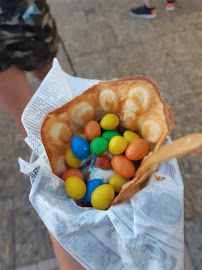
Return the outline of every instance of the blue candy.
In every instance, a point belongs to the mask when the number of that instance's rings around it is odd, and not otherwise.
[[[71,148],[74,155],[79,159],[83,159],[88,158],[89,154],[90,154],[90,150],[89,145],[87,141],[81,137],[77,136],[78,137],[74,137],[71,142]]]
[[[87,199],[86,195],[81,199],[80,200],[81,202],[86,203],[88,202]]]
[[[85,201],[86,200],[89,202],[91,202],[91,196],[94,190],[99,186],[103,184],[102,180],[100,179],[94,179],[90,181],[86,186],[86,193],[84,197],[85,197]]]

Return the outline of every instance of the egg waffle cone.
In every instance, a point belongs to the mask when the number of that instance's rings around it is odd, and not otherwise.
[[[85,126],[89,121],[94,120],[99,121],[105,115],[109,113],[118,113],[121,117],[121,125],[133,131],[137,132],[140,136],[148,141],[150,146],[150,151],[156,151],[163,143],[170,130],[170,123],[174,124],[171,107],[164,103],[159,92],[152,80],[143,76],[137,76],[135,77],[122,79],[114,81],[102,82],[90,88],[80,95],[61,107],[49,113],[44,119],[41,130],[41,137],[49,159],[53,173],[60,177],[69,168],[65,161],[65,154],[67,149],[70,145],[71,139],[75,136],[84,133]],[[127,200],[139,189],[139,184],[137,184],[137,178],[135,173],[133,180],[126,184],[124,188],[115,199],[114,203]],[[142,182],[147,178],[147,172],[143,176],[138,177],[144,179]]]

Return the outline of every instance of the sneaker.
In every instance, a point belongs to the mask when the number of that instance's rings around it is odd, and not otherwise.
[[[136,18],[139,18],[152,19],[156,17],[156,9],[154,8],[149,8],[144,5],[138,8],[132,9],[131,8],[130,14]]]
[[[168,11],[172,11],[175,10],[175,1],[173,0],[167,0],[166,6],[166,10]]]

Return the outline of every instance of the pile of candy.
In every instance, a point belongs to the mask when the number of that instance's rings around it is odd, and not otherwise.
[[[99,123],[93,120],[88,123],[85,128],[85,134],[82,134],[73,138],[71,142],[71,147],[68,148],[66,154],[66,162],[72,168],[66,171],[63,175],[63,180],[66,181],[66,190],[69,196],[84,203],[91,203],[93,207],[100,210],[104,210],[108,208],[113,200],[116,194],[120,192],[122,188],[122,186],[132,179],[138,166],[140,165],[141,161],[149,152],[149,145],[147,141],[132,131],[124,129],[118,124],[120,123],[119,116],[115,114],[106,114]]]

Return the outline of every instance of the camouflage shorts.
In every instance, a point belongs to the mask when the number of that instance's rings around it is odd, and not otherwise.
[[[45,0],[38,0],[34,1],[28,0],[0,0],[0,72],[4,71],[13,65],[17,65],[21,70],[32,71],[49,63],[56,55],[58,47],[58,36],[55,22],[50,13],[49,8]],[[27,20],[23,17],[27,10],[30,4],[36,6],[36,8],[40,14],[36,15],[32,21]]]

